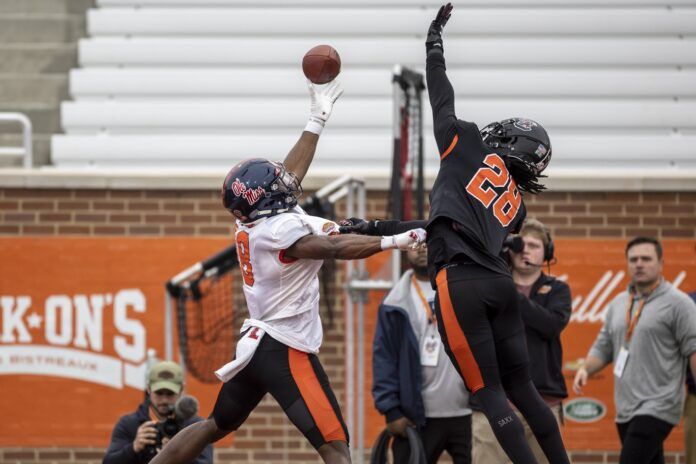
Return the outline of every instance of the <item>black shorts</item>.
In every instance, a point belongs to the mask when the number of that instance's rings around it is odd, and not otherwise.
[[[270,393],[280,405],[288,417],[316,449],[331,441],[341,441],[348,442],[348,433],[335,396],[330,386],[328,378],[323,369],[317,356],[293,349],[277,341],[267,334],[263,338],[248,365],[234,377],[221,387],[212,415],[218,428],[225,430],[235,430],[239,428],[266,393]]]
[[[475,393],[483,387],[501,384],[506,387],[509,379],[519,382],[529,377],[526,338],[518,304],[518,292],[511,277],[495,273],[473,263],[445,267],[439,271],[436,278],[437,285],[436,314],[440,334],[449,357],[471,392]]]

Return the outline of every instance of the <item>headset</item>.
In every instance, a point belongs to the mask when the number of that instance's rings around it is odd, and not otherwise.
[[[550,233],[545,226],[544,231],[546,238],[546,243],[544,244],[543,255],[543,261],[541,264],[526,262],[527,264],[542,267],[544,261],[550,265],[555,263],[555,246]],[[521,236],[517,235],[513,236],[508,236],[503,243],[503,251],[511,251],[515,253],[521,253],[524,249],[524,243]]]
[[[544,248],[544,258],[543,258],[545,262],[550,262],[555,259],[555,246],[550,234],[547,228],[545,232],[547,240],[547,243]]]

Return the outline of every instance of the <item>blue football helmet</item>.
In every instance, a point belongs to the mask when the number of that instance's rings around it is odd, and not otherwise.
[[[294,174],[287,171],[281,163],[277,163],[261,158],[244,160],[232,168],[226,176],[221,192],[223,206],[241,222],[251,222],[264,217],[268,217],[285,212],[297,205],[298,199],[302,194],[302,189],[300,183]]]

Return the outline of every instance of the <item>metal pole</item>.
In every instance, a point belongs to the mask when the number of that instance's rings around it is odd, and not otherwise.
[[[15,156],[24,156],[23,163],[24,168],[33,168],[33,153],[32,130],[32,122],[25,114],[14,112],[0,112],[0,121],[13,122],[18,122],[22,128],[22,148],[11,147],[9,148],[0,148],[0,155]]]
[[[354,376],[354,351],[355,347],[354,336],[354,329],[352,293],[347,285],[345,290],[346,298],[345,328],[346,340],[346,398],[347,420],[347,426],[350,438],[355,436],[355,419],[354,412],[355,404],[354,397],[355,393]],[[353,203],[353,190],[351,186],[348,192],[346,209],[347,217],[353,217],[354,212]],[[349,282],[353,278],[354,266],[352,260],[347,260],[345,268],[346,270],[346,277]],[[352,457],[354,457],[354,440],[350,439],[349,450]]]
[[[165,360],[173,360],[173,334],[172,330],[173,326],[172,317],[172,310],[171,297],[165,288],[165,319],[164,323],[165,337]]]
[[[358,323],[357,327],[358,339],[358,409],[358,450],[359,454],[356,460],[357,464],[363,464],[365,452],[365,403],[364,392],[366,387],[365,382],[365,310],[364,306],[367,296],[367,291],[360,291],[358,295]],[[360,218],[365,217],[366,201],[365,185],[357,185],[358,197],[358,212]],[[358,262],[358,272],[360,278],[364,278],[366,271],[365,259]]]

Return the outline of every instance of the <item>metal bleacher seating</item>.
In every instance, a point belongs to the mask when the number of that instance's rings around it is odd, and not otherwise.
[[[330,173],[387,174],[390,166],[392,124],[391,69],[396,64],[424,69],[424,33],[440,2],[428,0],[343,0],[332,2],[313,0],[98,0],[98,8],[88,11],[88,38],[79,42],[79,67],[70,73],[70,91],[74,101],[63,102],[61,120],[65,133],[52,139],[53,162],[58,166],[97,166],[127,168],[225,169],[238,160],[255,155],[281,160],[297,138],[308,114],[308,97],[300,63],[304,52],[318,43],[332,44],[342,56],[344,93],[323,136],[313,170]],[[550,131],[554,148],[553,170],[614,168],[619,172],[641,169],[659,172],[696,166],[696,0],[489,0],[460,4],[446,29],[445,49],[450,77],[457,93],[457,116],[483,124],[519,114],[541,121]],[[430,170],[438,166],[428,103],[425,107],[425,147]]]

